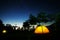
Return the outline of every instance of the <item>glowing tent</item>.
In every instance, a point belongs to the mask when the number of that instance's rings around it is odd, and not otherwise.
[[[49,33],[49,31],[47,27],[45,26],[39,26],[35,29],[34,33],[37,34],[42,34]]]

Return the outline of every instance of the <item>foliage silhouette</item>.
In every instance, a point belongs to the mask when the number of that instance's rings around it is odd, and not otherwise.
[[[37,19],[34,15],[30,14],[29,19],[28,18],[29,23],[33,28],[34,30],[34,25],[38,24],[37,23]]]
[[[0,19],[0,33],[4,27],[3,21]]]
[[[8,30],[11,32],[13,30],[13,26],[10,24],[6,24],[7,31]]]
[[[30,14],[29,18],[29,22],[32,26],[33,25],[37,23],[37,21],[36,17],[31,14]]]
[[[27,28],[28,30],[30,26],[29,25],[28,21],[26,21],[23,23],[23,27],[26,31]]]
[[[3,26],[4,26],[3,22],[0,18],[0,27]]]
[[[37,23],[41,24],[39,23],[41,22],[47,22],[48,21],[47,18],[47,14],[44,12],[40,12],[39,14],[38,12],[37,19]]]
[[[59,25],[60,27],[60,12],[59,12],[57,13],[56,14],[55,18],[56,24],[56,28],[59,34],[60,29]]]
[[[27,21],[28,25],[27,23],[27,26],[24,27],[29,27],[29,25],[33,25],[33,29],[34,27],[34,25],[40,25],[41,22],[49,22],[53,20],[55,20],[55,14],[54,16],[51,14],[47,14],[44,12],[40,12],[39,15],[38,13],[36,18],[34,15],[30,14],[29,19]],[[26,23],[22,23],[25,24],[26,26]]]

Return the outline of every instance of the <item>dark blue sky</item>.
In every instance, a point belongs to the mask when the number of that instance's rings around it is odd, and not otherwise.
[[[60,11],[60,1],[56,0],[0,0],[0,18],[4,23],[4,24],[8,23],[13,24],[18,24],[16,25],[20,24],[24,23],[23,22],[29,18],[29,14],[32,13],[34,15],[35,15],[40,12],[44,12],[43,11],[47,13],[52,13],[50,14],[55,13]]]

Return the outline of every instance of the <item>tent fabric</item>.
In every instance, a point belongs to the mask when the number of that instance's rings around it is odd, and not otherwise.
[[[45,26],[39,26],[35,29],[34,33],[39,34],[49,33],[49,29]]]

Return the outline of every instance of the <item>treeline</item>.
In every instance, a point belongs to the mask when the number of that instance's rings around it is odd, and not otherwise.
[[[53,30],[58,28],[57,25],[60,24],[59,21],[60,23],[59,19],[60,21],[60,12],[51,14],[48,14],[44,12],[40,12],[39,14],[38,12],[36,16],[35,16],[31,14],[30,13],[29,19],[24,22],[23,21],[23,26],[26,30],[26,27],[28,29],[32,26],[34,30],[34,25],[38,25],[37,26],[42,24],[39,23],[44,22],[45,23],[55,21],[54,26],[52,24],[52,29],[53,27],[52,31]],[[48,27],[51,29],[51,26]]]
[[[55,21],[54,25],[55,23],[55,27],[52,27],[56,29],[56,28],[59,29],[59,27],[58,27],[60,23],[60,12],[58,13],[52,14],[48,14],[44,12],[40,12],[39,14],[38,12],[36,16],[31,14],[29,15],[29,19],[25,20],[25,22],[23,22],[23,26],[21,30],[30,30],[31,26],[33,30],[34,28],[34,26],[37,25],[37,26],[42,24],[39,24],[42,22],[47,23],[45,22],[50,22],[54,20]],[[1,29],[1,28],[8,27],[6,28],[10,27],[11,29],[12,30],[13,30],[12,25],[7,24],[6,27],[3,23],[1,19],[0,22],[0,31]],[[16,27],[17,26],[13,26],[15,30]],[[50,25],[49,28],[51,27]]]

